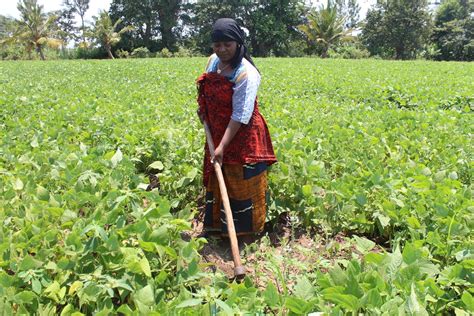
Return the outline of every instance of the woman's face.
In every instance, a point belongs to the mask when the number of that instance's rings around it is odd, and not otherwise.
[[[237,46],[237,42],[235,41],[226,41],[224,42],[213,42],[212,47],[214,52],[219,58],[222,62],[226,63],[231,61],[234,56],[236,52]]]

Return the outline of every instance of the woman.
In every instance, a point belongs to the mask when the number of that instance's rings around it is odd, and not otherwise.
[[[206,208],[204,220],[205,234],[217,233],[227,236],[227,227],[217,179],[213,171],[212,162],[216,161],[221,164],[229,197],[237,235],[251,236],[263,230],[266,215],[267,167],[276,161],[268,129],[265,121],[259,112],[256,95],[260,81],[260,74],[247,52],[244,42],[244,32],[233,19],[224,18],[216,21],[212,31],[212,45],[214,53],[209,59],[205,73],[198,78],[198,116],[209,125],[215,147],[215,156],[211,157],[206,143],[205,150],[203,178],[206,189]]]

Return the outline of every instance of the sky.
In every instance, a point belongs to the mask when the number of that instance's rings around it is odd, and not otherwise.
[[[101,10],[108,10],[111,2],[111,0],[90,0],[89,10],[86,12],[85,19],[88,23],[92,21],[92,16],[97,16],[100,9]],[[0,14],[6,16],[10,16],[15,18],[19,18],[19,13],[17,7],[18,0],[0,0]],[[61,9],[63,0],[38,0],[39,4],[44,6],[44,10],[47,12]],[[76,19],[79,21],[79,18]]]
[[[108,10],[111,2],[111,0],[90,0],[90,5],[89,9],[86,13],[85,17],[86,21],[91,22],[93,16],[98,14],[99,10]],[[15,18],[19,18],[19,13],[17,9],[16,9],[18,0],[0,0],[0,15],[10,16]],[[47,12],[60,9],[62,4],[63,0],[38,0],[39,4],[44,6],[45,11]],[[377,1],[375,0],[358,0],[359,4],[361,8],[361,12],[360,16],[361,18],[365,17],[366,12],[369,7]],[[312,2],[316,4],[321,3],[326,3],[327,0],[312,0]]]

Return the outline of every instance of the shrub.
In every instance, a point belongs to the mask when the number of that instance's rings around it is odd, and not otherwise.
[[[358,59],[369,58],[370,56],[370,52],[364,48],[348,44],[350,45],[343,45],[330,50],[328,55],[332,58],[354,59]]]
[[[175,57],[191,57],[193,56],[193,52],[189,49],[183,47],[179,47],[177,52],[176,52],[172,55]]]
[[[130,54],[127,50],[120,49],[115,52],[115,53],[118,58],[127,58],[131,55]]]
[[[168,50],[170,49],[164,48],[160,51],[160,52],[156,54],[156,57],[167,58],[173,57],[173,53]]]
[[[77,47],[75,54],[77,59],[103,59],[108,57],[107,52],[102,47],[96,48]]]
[[[138,47],[132,51],[131,56],[133,58],[148,58],[150,55],[150,51],[145,47]]]

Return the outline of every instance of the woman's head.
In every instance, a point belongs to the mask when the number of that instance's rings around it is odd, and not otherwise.
[[[242,29],[240,28],[235,20],[228,18],[221,18],[216,21],[213,26],[211,36],[213,42],[219,42],[234,41],[241,45],[244,44],[244,37],[245,35]]]
[[[247,49],[244,44],[245,33],[238,25],[235,20],[228,18],[221,18],[216,21],[213,26],[211,35],[212,43],[213,41],[212,48],[221,61],[225,63],[231,63],[232,67],[237,67],[241,62],[244,57],[253,65],[256,66],[247,52]]]
[[[213,42],[212,47],[214,51],[221,61],[227,63],[231,63],[233,67],[236,67],[241,61],[245,54],[244,39],[245,34],[241,28],[240,28],[235,20],[228,18],[221,18],[216,21],[213,26],[211,36]]]

